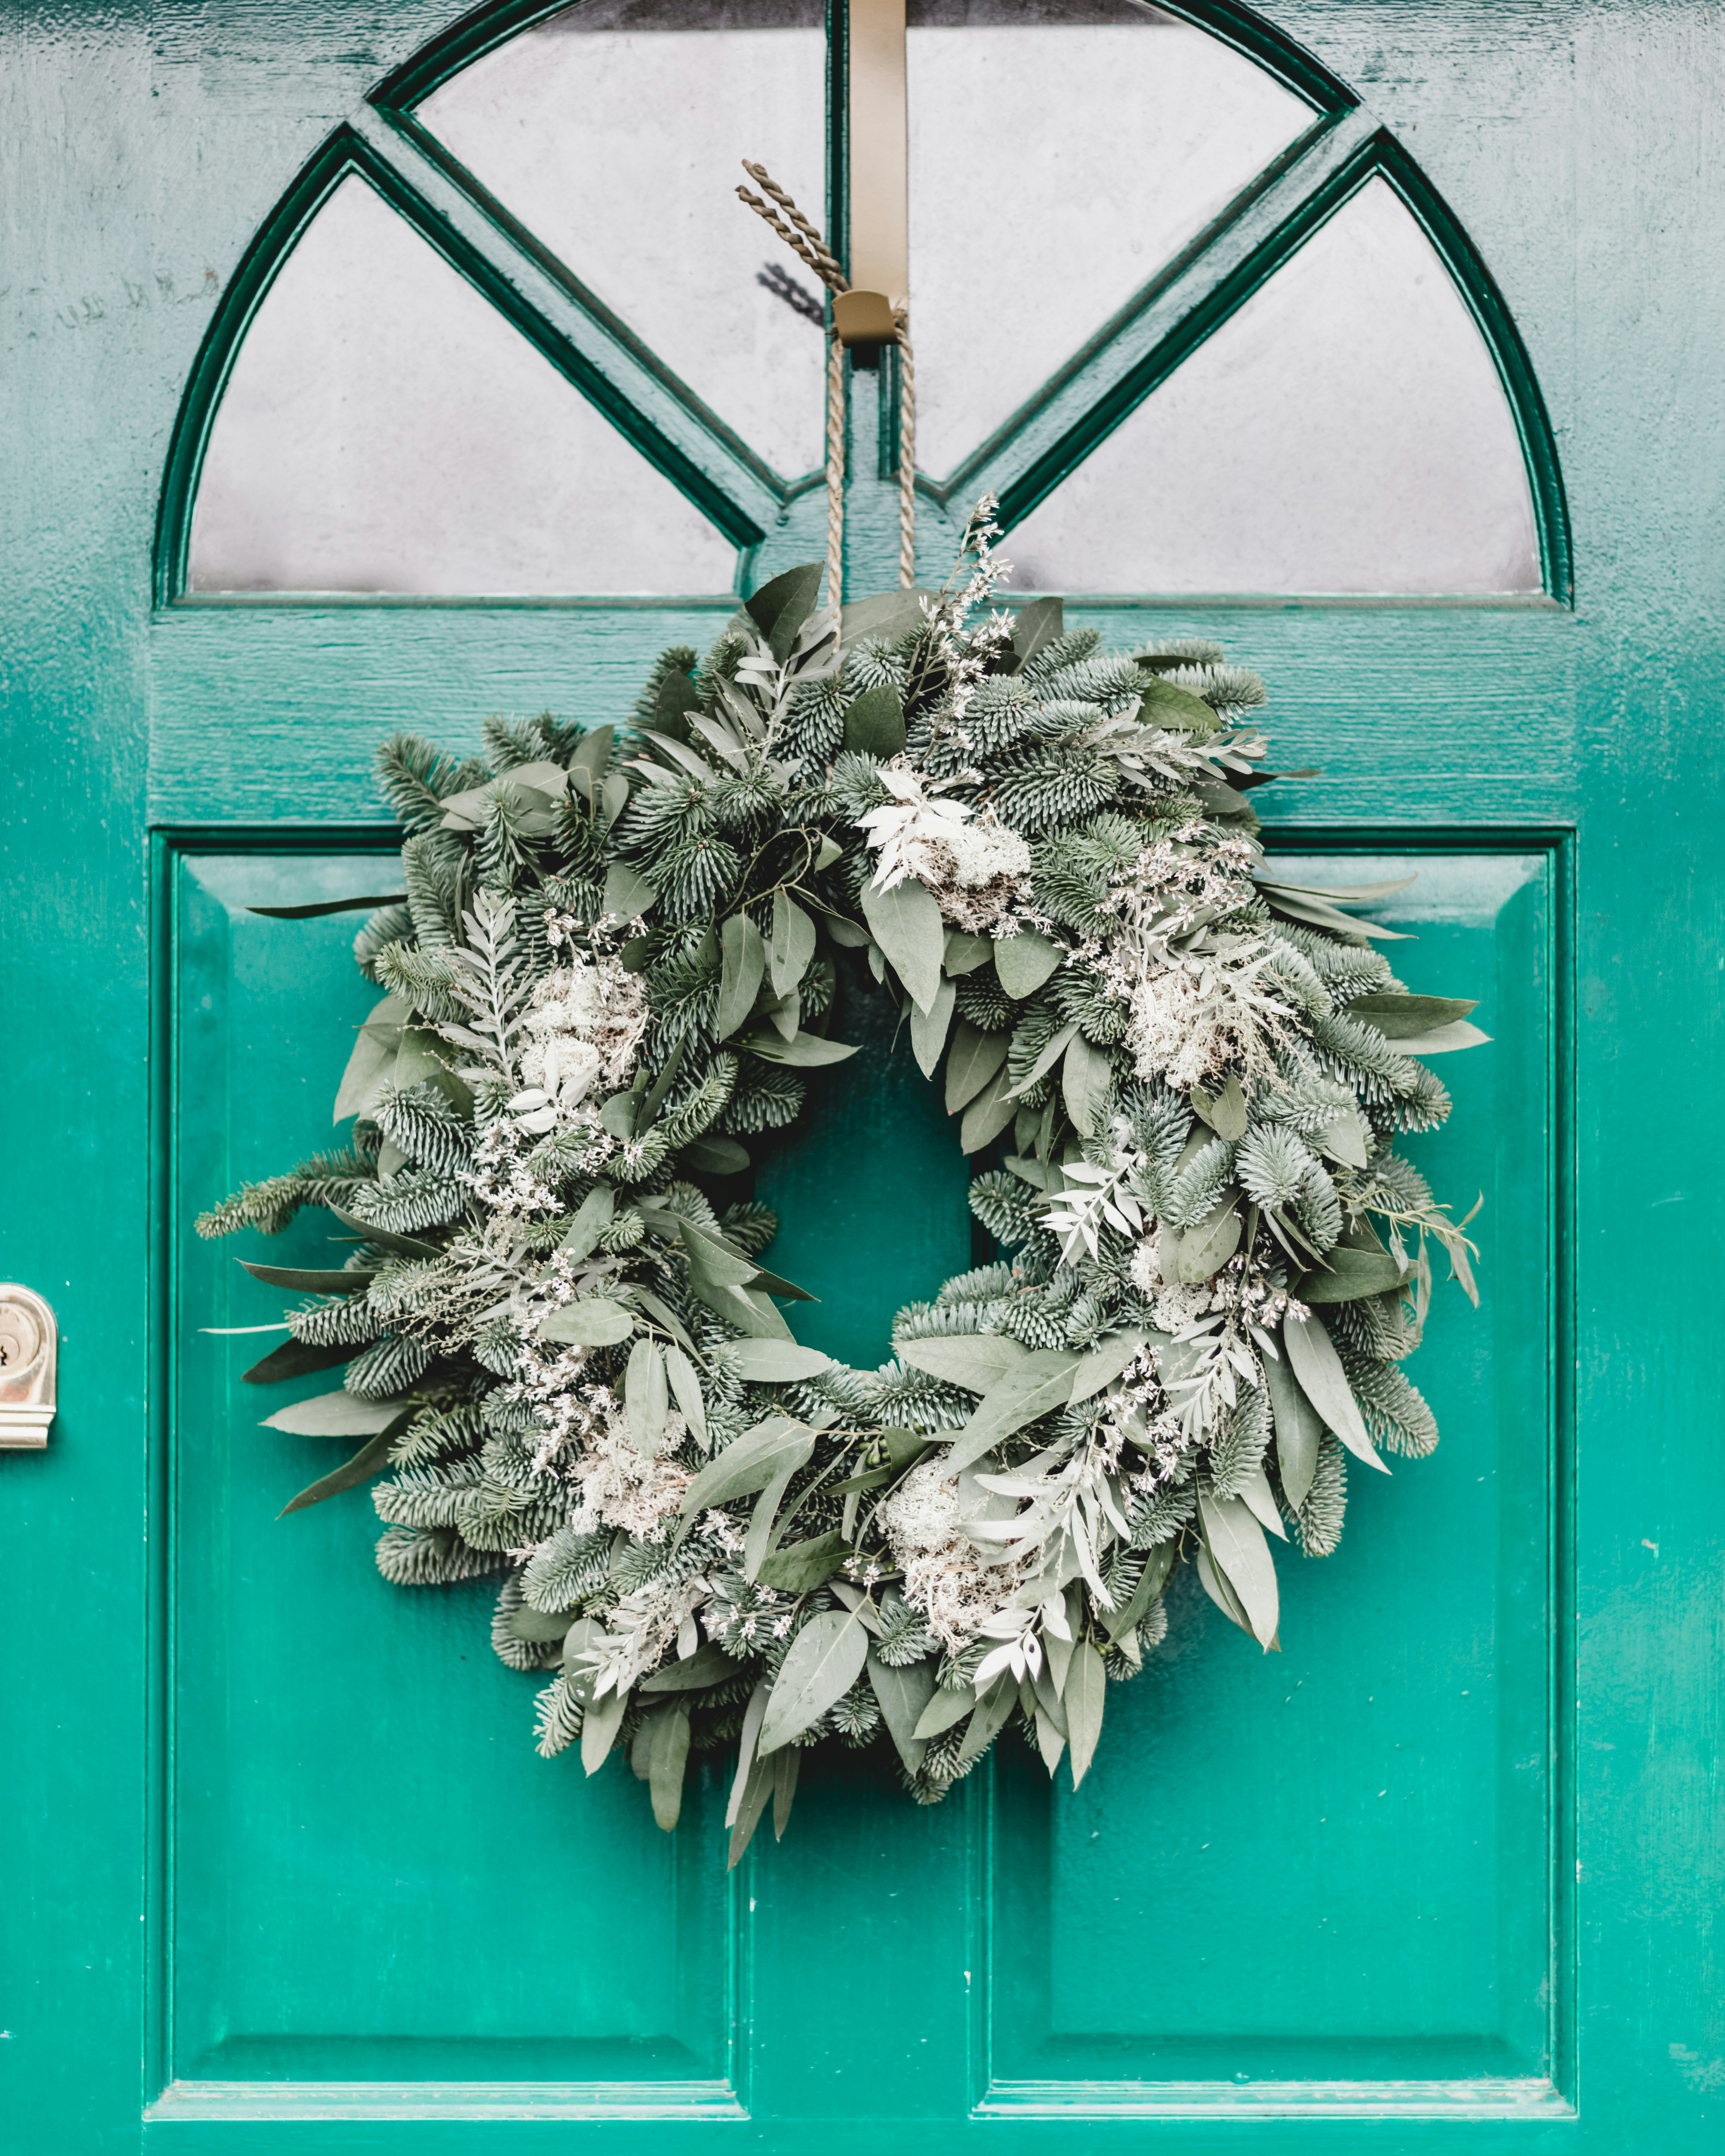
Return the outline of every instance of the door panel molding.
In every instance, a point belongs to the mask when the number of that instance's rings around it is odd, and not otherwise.
[[[285,1401],[234,1383],[266,1339],[210,1340],[201,1328],[272,1321],[224,1247],[195,1241],[191,1216],[232,1183],[269,1169],[279,1147],[328,1146],[327,1103],[347,1048],[339,1021],[377,1000],[347,953],[355,920],[281,924],[247,911],[316,891],[340,896],[393,856],[389,832],[300,829],[160,833],[153,850],[160,1185],[155,1260],[160,1382],[151,1473],[160,1529],[151,1537],[153,1664],[150,2122],[433,2118],[746,2119],[752,1930],[750,1870],[723,1870],[725,1774],[708,1766],[693,1779],[684,1832],[667,1838],[655,1827],[621,1760],[589,1783],[572,1758],[547,1768],[530,1743],[532,1680],[503,1669],[489,1645],[492,1580],[414,1594],[386,1586],[364,1560],[375,1527],[364,1496],[279,1523],[270,1517],[305,1470],[305,1442],[249,1428]],[[329,1221],[308,1215],[284,1232],[283,1250],[324,1251]],[[292,1396],[329,1389],[327,1375],[293,1386]]]
[[[1353,1489],[1353,1502],[1391,1513],[1353,1553],[1348,1578],[1312,1578],[1297,1553],[1285,1560],[1284,1656],[1256,1660],[1198,1594],[1183,1595],[1167,1648],[1131,1687],[1110,1688],[1110,1735],[1084,1792],[1050,1784],[1022,1746],[991,1756],[972,1817],[973,2119],[1026,2120],[1290,2118],[1563,2119],[1574,2117],[1574,1730],[1564,1673],[1571,1666],[1573,1412],[1568,1389],[1548,1383],[1572,1354],[1570,935],[1573,836],[1563,831],[1414,832],[1362,828],[1273,834],[1276,854],[1378,875],[1422,867],[1400,923],[1454,949],[1420,967],[1419,942],[1394,946],[1391,959],[1421,992],[1468,968],[1493,1045],[1451,1131],[1414,1142],[1420,1165],[1443,1143],[1442,1188],[1486,1156],[1482,1312],[1433,1310],[1450,1352],[1415,1370],[1445,1431],[1435,1455]],[[1095,1876],[1091,1845],[1129,1831]]]

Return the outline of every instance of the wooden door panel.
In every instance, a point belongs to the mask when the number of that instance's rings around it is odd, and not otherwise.
[[[1470,1204],[1482,1178],[1481,1312],[1440,1288],[1413,1376],[1430,1398],[1443,1435],[1435,1454],[1382,1477],[1350,1464],[1348,1522],[1338,1552],[1320,1562],[1281,1552],[1282,1652],[1260,1656],[1182,1573],[1172,1602],[1170,1637],[1136,1682],[1113,1689],[1097,1761],[1081,1791],[1050,1788],[1019,1747],[1004,1746],[983,1848],[989,1931],[985,2109],[1048,2114],[1390,2110],[1429,2113],[1564,2110],[1553,2018],[1568,1984],[1553,1869],[1566,1795],[1553,1719],[1553,1512],[1561,1486],[1548,1373],[1557,1281],[1553,1054],[1561,1021],[1553,958],[1558,857],[1549,850],[1349,855],[1346,872],[1374,879],[1419,869],[1419,882],[1382,916],[1420,940],[1385,947],[1400,976],[1420,992],[1471,990],[1493,1045],[1437,1065],[1457,1103],[1450,1126],[1409,1147],[1441,1196]],[[1313,882],[1344,880],[1329,849],[1297,860]]]
[[[329,1109],[355,1025],[377,998],[351,961],[354,916],[303,923],[260,920],[244,907],[389,886],[390,855],[234,848],[177,861],[175,1178],[182,1279],[177,1317],[171,1599],[174,1646],[169,1729],[171,2107],[242,2102],[260,2084],[345,2085],[348,2102],[374,2107],[379,2085],[555,2083],[578,2107],[735,2112],[731,2052],[737,1896],[723,1868],[725,1785],[701,1776],[680,1833],[663,1835],[622,1761],[588,1781],[574,1759],[540,1760],[531,1742],[535,1677],[506,1668],[489,1645],[495,1582],[415,1592],[386,1584],[370,1558],[378,1526],[362,1491],[279,1521],[280,1506],[352,1448],[255,1426],[289,1399],[330,1389],[339,1373],[264,1390],[236,1382],[275,1336],[213,1340],[195,1327],[269,1322],[281,1298],[240,1271],[233,1244],[194,1244],[192,1215],[234,1184],[333,1142]],[[246,1236],[243,1254],[291,1265],[340,1262],[331,1215],[311,1213],[270,1244]]]

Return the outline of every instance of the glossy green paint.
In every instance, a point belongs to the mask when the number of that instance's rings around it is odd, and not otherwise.
[[[273,1522],[317,1447],[254,1430],[227,1381],[237,1353],[192,1328],[272,1317],[274,1300],[183,1232],[185,1209],[317,1134],[361,992],[336,924],[259,924],[238,908],[383,844],[365,773],[376,733],[405,720],[458,743],[487,708],[620,712],[645,654],[674,635],[704,642],[728,598],[639,607],[209,603],[152,608],[152,540],[177,421],[220,293],[335,126],[394,140],[367,97],[453,21],[429,1],[235,13],[169,0],[69,13],[14,1],[6,13],[7,295],[8,1106],[3,1265],[59,1311],[62,1412],[46,1452],[0,1456],[6,1845],[0,2113],[19,2156],[136,2147],[495,2151],[590,2137],[649,2153],[704,2133],[766,2149],[1157,2147],[1690,2152],[1717,2146],[1725,2075],[1718,1953],[1721,1390],[1712,1373],[1717,1126],[1676,1152],[1670,1132],[1721,1095],[1717,568],[1720,147],[1716,21],[1703,1],[1289,0],[1272,23],[1410,159],[1479,254],[1551,412],[1573,522],[1574,606],[1182,604],[1077,609],[1116,635],[1213,634],[1271,680],[1278,753],[1328,768],[1278,812],[1306,855],[1423,856],[1415,986],[1475,984],[1495,1046],[1452,1063],[1458,1118],[1425,1152],[1453,1188],[1487,1173],[1488,1310],[1444,1309],[1420,1366],[1445,1428],[1440,1454],[1356,1492],[1351,1536],[1324,1565],[1290,1563],[1283,1655],[1261,1660],[1191,1600],[1170,1653],[1122,1693],[1085,1789],[1051,1799],[1014,1759],[921,1814],[870,1763],[810,1771],[788,1839],[721,1880],[710,1789],[667,1843],[619,1764],[590,1785],[526,1743],[529,1686],[489,1657],[483,1595],[407,1596],[368,1573],[362,1502]],[[650,424],[793,559],[819,524],[818,489],[783,500],[676,398],[639,392]],[[855,499],[851,577],[882,581],[895,545],[890,485]],[[811,1155],[779,1159],[789,1250],[824,1204]],[[572,346],[587,333],[538,266],[504,275]],[[997,470],[1034,470],[1073,424],[1056,397]],[[855,399],[852,466],[878,472],[871,399]],[[855,1247],[885,1245],[893,1194],[884,1173]],[[883,1315],[896,1297],[873,1259],[846,1290]],[[594,331],[592,364],[633,402],[637,378]],[[1535,458],[1553,591],[1556,496]],[[1241,9],[1200,15],[1269,52]],[[925,1114],[915,1158],[937,1173],[940,1132]]]

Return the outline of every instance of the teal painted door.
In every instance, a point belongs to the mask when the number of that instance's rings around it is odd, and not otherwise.
[[[1328,773],[1281,808],[1272,840],[1314,878],[1420,870],[1398,912],[1414,989],[1472,983],[1494,1045],[1452,1070],[1456,1114],[1421,1158],[1442,1188],[1481,1191],[1483,1309],[1441,1306],[1420,1363],[1445,1443],[1355,1499],[1342,1551],[1289,1574],[1281,1655],[1257,1658],[1199,1596],[1111,1712],[1098,1767],[1076,1796],[1013,1752],[922,1813],[870,1755],[805,1774],[790,1833],[725,1876],[716,1786],[661,1836],[619,1765],[588,1781],[528,1742],[530,1686],[490,1656],[485,1588],[403,1595],[375,1574],[362,1499],[276,1522],[307,1443],[259,1430],[218,1327],[269,1321],[277,1300],[189,1234],[190,1214],[238,1179],[325,1142],[344,1034],[367,1002],[341,923],[269,921],[247,907],[353,889],[389,847],[365,773],[374,737],[399,722],[457,744],[495,706],[620,716],[660,644],[707,640],[732,599],[199,597],[194,483],[228,365],[288,243],[347,172],[360,172],[650,467],[755,576],[819,551],[819,491],[751,448],[723,403],[623,331],[399,117],[533,8],[490,9],[471,35],[430,2],[234,13],[193,5],[8,10],[8,873],[5,1272],[48,1296],[61,1321],[60,1413],[45,1450],[0,1456],[6,1849],[0,2111],[18,2156],[136,2148],[499,2150],[600,2138],[649,2152],[704,2136],[768,2148],[1147,2146],[1698,2151],[1717,2146],[1725,2070],[1718,1965],[1721,1409],[1709,1363],[1721,928],[1707,819],[1720,792],[1712,383],[1720,300],[1698,266],[1721,193],[1712,14],[1703,6],[1201,5],[1186,12],[1322,116],[1142,304],[1016,405],[979,366],[974,397],[1011,409],[923,492],[932,567],[962,490],[993,482],[1027,536],[1174,363],[1368,174],[1394,182],[1468,293],[1522,432],[1540,590],[1513,597],[1076,600],[1111,639],[1214,635],[1271,682],[1277,751]],[[776,1260],[824,1298],[803,1336],[862,1360],[896,1305],[968,1260],[963,1160],[905,1055],[871,1020],[865,1051],[761,1176],[785,1221]],[[852,588],[891,579],[892,371],[852,387]],[[288,1263],[324,1254],[310,1221],[280,1247]]]

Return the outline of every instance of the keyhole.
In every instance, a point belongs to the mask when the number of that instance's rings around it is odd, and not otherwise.
[[[40,1345],[40,1330],[29,1314],[14,1306],[0,1310],[0,1369],[23,1368],[33,1361]]]

